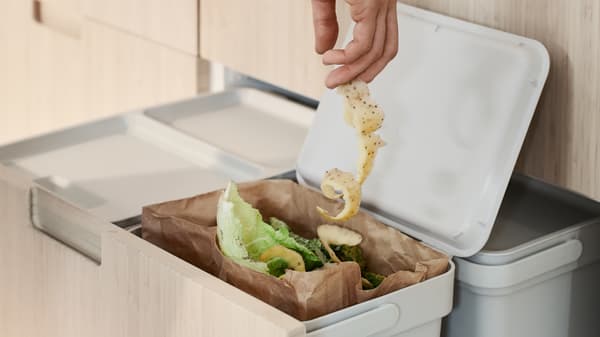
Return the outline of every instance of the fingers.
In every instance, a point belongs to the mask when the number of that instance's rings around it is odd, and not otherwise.
[[[396,1],[393,0],[387,14],[387,22],[386,39],[383,52],[381,57],[367,68],[364,72],[359,75],[358,78],[368,83],[372,81],[385,67],[396,55],[398,51],[398,25],[396,7]]]
[[[348,64],[353,62],[368,52],[372,48],[378,23],[377,20],[379,12],[379,9],[368,9],[364,11],[370,11],[373,13],[366,13],[365,18],[356,24],[353,33],[353,39],[344,49],[328,50],[323,56],[323,63],[327,65],[336,64]]]
[[[387,4],[377,13],[375,21],[375,31],[371,46],[367,52],[354,61],[349,63],[344,62],[336,63],[337,64],[343,64],[342,66],[332,71],[326,79],[326,87],[333,88],[350,81],[358,76],[370,67],[375,62],[381,58],[386,40],[387,34],[386,24],[387,20]],[[364,22],[358,22],[357,26],[366,23]]]
[[[313,21],[315,36],[315,49],[318,54],[321,54],[328,50],[332,49],[334,46],[338,36],[338,25],[335,8],[335,0],[312,0]]]

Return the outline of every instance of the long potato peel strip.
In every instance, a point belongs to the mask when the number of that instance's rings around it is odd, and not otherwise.
[[[386,144],[379,135],[374,132],[381,128],[384,118],[384,113],[371,97],[367,84],[361,81],[351,81],[350,83],[340,86],[337,92],[345,97],[344,112],[344,120],[357,131],[359,150],[359,157],[356,178],[351,173],[342,171],[337,168],[327,171],[321,185],[321,190],[326,197],[332,199],[343,199],[345,203],[344,209],[337,216],[332,216],[320,207],[317,208],[322,217],[328,221],[338,222],[347,220],[356,214],[359,210],[361,198],[361,187],[371,171],[378,149]]]
[[[321,216],[328,221],[344,221],[355,215],[360,206],[361,194],[361,186],[354,178],[352,173],[342,171],[338,169],[333,169],[326,172],[325,177],[321,185],[321,189],[328,198],[332,199],[343,198],[345,203],[344,208],[340,213],[335,216],[332,216],[326,211],[320,207],[316,207]]]

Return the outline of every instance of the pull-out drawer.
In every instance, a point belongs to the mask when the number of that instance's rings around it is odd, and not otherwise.
[[[27,178],[7,168],[0,166],[0,211],[3,221],[3,234],[0,238],[2,276],[0,280],[0,334],[4,336],[123,336],[232,336],[252,335],[261,336],[302,336],[305,327],[299,322],[273,308],[146,242],[107,222],[103,221],[39,188]],[[34,225],[40,229],[57,233],[66,230],[70,235],[87,234],[89,238],[98,238],[100,255],[88,257],[35,229]],[[33,226],[29,208],[33,190]],[[91,248],[95,245],[93,240],[87,242]]]
[[[250,89],[241,89],[198,98],[111,118],[0,148],[0,214],[4,216],[7,235],[0,238],[0,268],[10,274],[0,286],[0,303],[9,313],[0,319],[0,334],[17,335],[24,331],[30,336],[303,336],[355,336],[372,335],[439,336],[441,320],[452,308],[453,263],[446,273],[427,281],[309,321],[300,321],[172,255],[131,233],[143,205],[181,198],[223,187],[229,179],[240,181],[261,179],[292,170],[313,115],[312,110],[270,94]],[[35,326],[23,326],[30,313],[45,319]],[[416,301],[427,301],[427,310],[412,310]]]
[[[269,94],[248,89],[221,93],[111,118],[0,148],[0,214],[3,220],[3,234],[0,238],[0,267],[4,271],[0,283],[0,335],[55,336],[302,336],[306,330],[302,323],[124,230],[116,225],[141,213],[141,206],[158,201],[184,197],[221,187],[230,179],[241,181],[258,179],[293,169],[294,161],[312,117],[313,110]],[[258,136],[288,135],[286,140],[270,147],[261,140],[254,143],[248,129]],[[206,128],[218,128],[232,133],[204,139]],[[245,150],[236,154],[229,141],[245,138]],[[37,317],[35,324],[31,324],[32,317]]]

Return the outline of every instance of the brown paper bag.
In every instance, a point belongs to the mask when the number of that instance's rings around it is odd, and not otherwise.
[[[364,239],[361,244],[368,269],[387,276],[380,286],[372,290],[362,290],[360,268],[355,262],[328,265],[312,272],[296,272],[289,269],[281,279],[245,268],[223,256],[219,250],[216,235],[216,220],[217,204],[222,190],[193,197],[149,206],[143,208],[142,223],[143,238],[252,295],[274,306],[300,320],[309,320],[397,290],[446,272],[448,268],[448,257],[428,247],[392,228],[378,222],[371,216],[361,212],[350,220],[341,224],[362,234]],[[328,199],[318,193],[287,180],[266,180],[238,185],[242,197],[260,211],[264,219],[274,216],[286,222],[295,233],[308,238],[316,237],[316,227],[324,222],[315,209],[318,205],[336,214],[344,205]]]

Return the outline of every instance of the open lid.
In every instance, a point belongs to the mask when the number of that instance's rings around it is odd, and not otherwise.
[[[372,213],[386,223],[454,256],[470,256],[479,251],[488,238],[549,70],[549,57],[545,48],[536,41],[472,24],[398,3],[399,35],[399,54],[370,85],[371,94],[386,114],[384,125],[378,132],[387,144],[379,152],[372,172],[363,186],[363,209]],[[358,154],[356,133],[343,121],[343,98],[334,91],[328,91],[323,97],[299,158],[297,166],[299,180],[304,184],[317,188],[326,170],[336,167],[346,171],[356,172]]]

